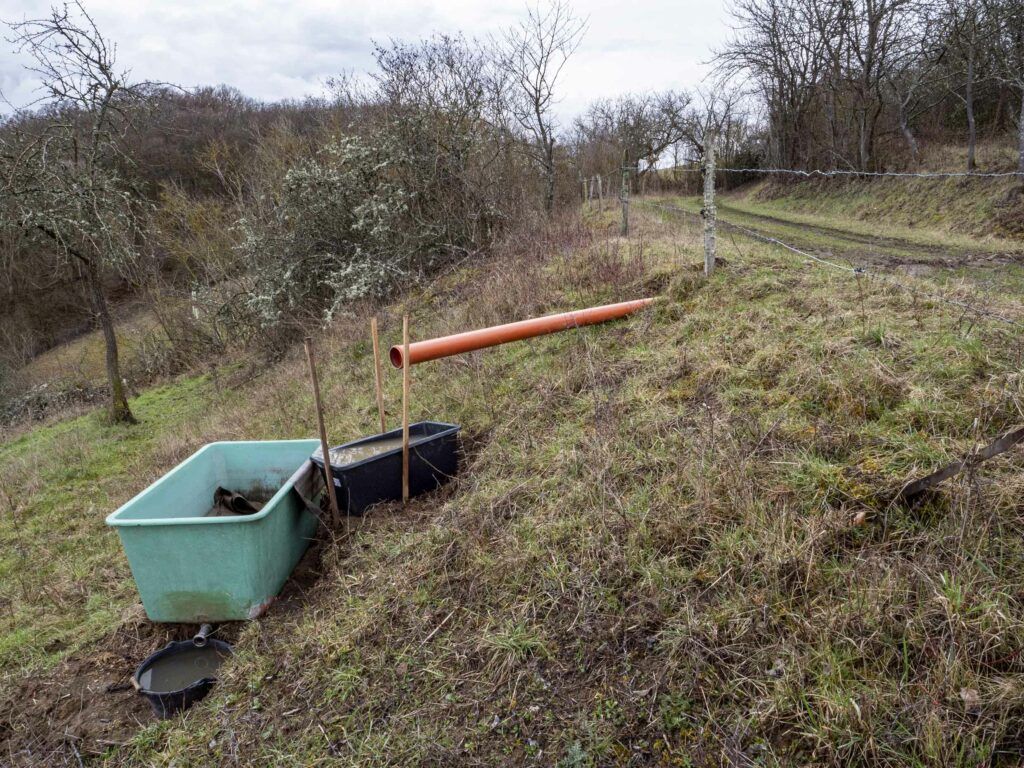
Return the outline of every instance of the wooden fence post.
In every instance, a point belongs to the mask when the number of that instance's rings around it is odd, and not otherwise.
[[[710,130],[705,137],[704,144],[704,201],[701,213],[704,220],[704,227],[705,275],[709,277],[714,272],[716,257],[716,226],[714,135]]]
[[[628,156],[628,151],[624,150],[623,154],[622,175],[622,182],[620,196],[622,207],[622,215],[621,236],[627,236],[629,229],[629,179]]]

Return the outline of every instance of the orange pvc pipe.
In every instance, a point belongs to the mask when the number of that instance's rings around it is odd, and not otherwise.
[[[600,323],[625,316],[653,303],[654,298],[646,298],[525,320],[413,343],[409,345],[409,359],[410,365],[490,347],[582,326]],[[390,348],[389,357],[394,367],[403,368],[403,354],[401,345]]]

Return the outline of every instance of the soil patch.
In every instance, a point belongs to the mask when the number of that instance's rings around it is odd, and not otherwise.
[[[139,729],[157,719],[148,702],[134,691],[129,679],[145,658],[171,641],[187,639],[198,631],[199,624],[159,624],[148,621],[140,604],[135,607],[116,632],[84,650],[75,653],[50,670],[30,675],[0,689],[0,766],[82,766],[127,743]],[[279,618],[300,610],[319,577],[324,540],[323,534],[307,550],[269,612],[271,617]],[[218,623],[214,636],[234,644],[245,622]]]
[[[73,655],[51,670],[29,676],[15,683],[0,695],[0,762],[16,766],[78,766],[125,742],[143,724],[154,719],[148,702],[136,694],[130,683],[131,676],[142,659],[171,640],[187,636],[185,627],[152,624],[147,621],[140,605],[114,635],[88,649]]]

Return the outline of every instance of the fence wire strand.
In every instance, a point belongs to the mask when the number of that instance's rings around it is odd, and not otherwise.
[[[992,172],[881,172],[846,170],[804,170],[777,168],[716,168],[716,173],[783,175],[792,175],[804,178],[867,177],[917,178],[930,179],[953,178],[1009,178],[1018,177],[1024,179],[1024,171]],[[678,168],[666,169],[671,172],[702,173],[702,168]]]

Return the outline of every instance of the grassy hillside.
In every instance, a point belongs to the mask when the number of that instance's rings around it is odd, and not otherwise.
[[[87,385],[102,385],[106,382],[103,339],[100,330],[93,330],[35,357],[18,372],[27,386],[51,383],[55,381],[78,381]],[[136,310],[125,313],[130,316],[118,323],[117,330],[119,350],[126,360],[126,367],[130,370],[136,366],[136,360],[144,353],[143,346],[153,344],[158,331],[157,319],[149,312]]]
[[[147,392],[135,400],[144,429],[110,427],[93,414],[31,431],[0,446],[0,500],[4,505],[0,534],[0,601],[5,609],[0,616],[0,669],[6,678],[75,650],[116,626],[121,612],[135,597],[116,538],[105,532],[102,518],[134,490],[159,476],[166,461],[174,459],[188,426],[209,404],[209,381],[195,378]]]
[[[775,238],[786,244],[811,253],[843,269],[858,268],[864,270],[864,280],[880,279],[903,284],[906,290],[928,294],[937,290],[955,300],[1009,317],[1024,317],[1024,242],[1015,238],[975,237],[963,234],[953,234],[940,229],[918,228],[895,224],[879,212],[870,220],[854,220],[838,213],[818,214],[805,212],[795,204],[759,200],[751,190],[719,196],[716,202],[718,219],[721,223],[718,240],[735,245],[735,237],[745,238],[751,231],[763,238]],[[692,224],[701,210],[702,200],[698,197],[661,197],[636,200],[636,206],[675,217],[689,216]]]
[[[101,331],[97,329],[84,333],[65,343],[39,354],[0,382],[0,431],[32,421],[43,421],[52,416],[65,417],[72,411],[83,412],[108,398],[108,388],[105,361],[105,347]],[[122,375],[130,388],[135,389],[165,377],[169,370],[180,371],[184,366],[184,360],[175,359],[165,331],[151,311],[132,301],[116,308],[116,327]]]
[[[974,250],[1021,251],[1024,238],[1024,185],[1019,178],[1007,177],[948,178],[840,177],[803,180],[798,176],[776,175],[756,184],[748,184],[725,196],[728,205],[740,209],[826,227],[835,226],[846,231],[930,242],[936,245],[958,245]],[[960,144],[926,144],[919,171],[925,173],[962,173],[966,167],[966,148]],[[1001,173],[1016,170],[1017,144],[999,138],[980,141],[978,148],[978,173]]]
[[[611,214],[560,227],[476,267],[444,276],[386,313],[385,339],[395,341],[400,309],[410,310],[415,338],[606,301],[664,293],[657,308],[624,321],[415,367],[412,416],[462,423],[467,457],[458,482],[411,505],[382,507],[321,548],[318,576],[258,622],[224,628],[238,649],[214,695],[183,717],[136,729],[112,692],[81,706],[125,723],[117,738],[105,738],[59,707],[60,681],[84,659],[131,642],[133,655],[160,643],[139,616],[126,564],[101,517],[206,440],[306,436],[314,432],[299,355],[251,380],[183,380],[142,397],[142,427],[121,431],[102,426],[91,416],[29,433],[0,449],[3,551],[0,752],[18,763],[141,765],[807,765],[1013,765],[1024,746],[1024,457],[1019,449],[984,465],[912,509],[890,503],[895,488],[1024,419],[1020,332],[880,283],[843,278],[777,248],[737,237],[721,239],[723,262],[710,281],[700,275],[699,233],[675,217],[635,210],[632,236],[620,239]],[[357,308],[324,342],[328,429],[338,442],[373,430],[372,372],[364,308]],[[123,681],[139,656],[105,661],[106,682]],[[393,372],[386,378],[393,423],[399,381]],[[44,703],[26,707],[29,690]]]
[[[1019,239],[1024,238],[1024,186],[1018,178],[880,179],[840,178],[791,182],[773,179],[743,190],[736,201],[759,206],[767,212],[782,211],[803,213],[827,221],[858,222],[870,231],[881,225],[881,233],[905,235],[907,231],[922,233],[941,233],[959,243],[970,243],[993,249],[1020,249]],[[1015,245],[1007,244],[1008,239],[1018,239]]]

